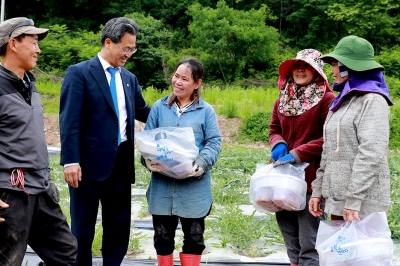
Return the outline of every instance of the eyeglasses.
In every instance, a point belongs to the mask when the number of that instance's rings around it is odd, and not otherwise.
[[[133,54],[137,51],[137,47],[135,47],[132,49],[123,49],[119,46],[120,45],[113,43],[117,46],[126,54],[132,55]]]
[[[34,26],[34,23],[32,19],[29,19],[23,22],[18,25],[10,32],[8,37],[11,37],[12,33],[17,29],[25,26]]]

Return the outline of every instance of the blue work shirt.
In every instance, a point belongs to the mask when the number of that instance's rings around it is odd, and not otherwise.
[[[152,172],[149,186],[147,192],[147,196],[149,212],[154,215],[176,215],[180,217],[191,218],[198,218],[206,216],[211,207],[212,200],[210,170],[216,163],[219,155],[222,138],[219,128],[216,114],[212,106],[204,101],[200,98],[198,103],[191,105],[178,116],[176,106],[168,106],[169,95],[155,102],[152,108],[145,126],[145,130],[149,130],[160,127],[192,127],[194,133],[196,145],[199,149],[199,155],[194,162],[204,169],[205,173],[204,177],[200,180],[196,177],[191,177],[183,179],[175,179],[156,172]]]

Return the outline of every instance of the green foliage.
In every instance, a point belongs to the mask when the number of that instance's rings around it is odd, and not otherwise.
[[[222,247],[226,247],[228,244],[242,255],[254,257],[266,255],[265,246],[265,242],[274,243],[282,243],[282,237],[275,221],[270,219],[274,215],[267,216],[264,218],[258,218],[254,217],[255,211],[250,215],[243,215],[241,210],[236,206],[230,206],[219,213],[215,221],[211,220],[206,222],[212,233],[219,235],[221,238],[221,243]]]
[[[280,27],[284,27],[282,34],[287,42],[293,47],[298,47],[298,50],[308,48],[312,48],[320,50],[325,50],[335,45],[341,37],[341,25],[328,17],[325,12],[332,3],[332,1],[326,0],[306,0],[290,1],[284,0],[282,1],[278,1],[281,5],[277,7],[278,11],[282,21]]]
[[[128,247],[128,250],[132,253],[136,254],[144,252],[144,251],[140,244],[140,240],[145,239],[148,237],[142,233],[144,232],[137,232],[134,226],[132,226],[130,232],[130,239]]]
[[[173,35],[170,31],[166,29],[161,21],[137,12],[136,12],[125,15],[125,16],[134,20],[138,23],[140,30],[137,39],[138,52],[126,63],[126,68],[137,75],[141,86],[145,88],[153,86],[161,90],[167,89],[170,82],[171,73],[174,69],[174,65],[169,65],[169,58],[172,57],[172,53],[170,49],[170,43]]]
[[[390,118],[390,134],[389,147],[392,149],[398,149],[400,146],[400,106],[396,105],[393,106],[389,108],[391,113]]]
[[[330,19],[339,23],[345,35],[355,35],[366,38],[373,43],[376,49],[391,43],[396,43],[399,26],[399,2],[395,0],[377,0],[373,1],[367,0],[347,0],[345,1],[340,1],[329,6],[326,13]]]
[[[226,105],[220,110],[222,115],[224,115],[229,118],[232,118],[237,117],[237,112],[238,108],[236,104],[237,103],[232,102],[228,102],[227,105]]]
[[[171,92],[170,90],[165,90],[161,91],[151,86],[152,87],[146,87],[148,88],[144,89],[142,93],[145,100],[148,105],[153,106],[154,103],[158,100],[172,93]]]
[[[37,88],[39,93],[44,95],[51,96],[55,97],[60,96],[61,83],[48,80],[42,77],[38,77],[38,81],[35,85]]]
[[[400,79],[392,77],[390,77],[386,76],[385,78],[392,100],[396,101],[396,100],[400,99]]]
[[[201,94],[203,99],[214,107],[215,111],[219,114],[231,117],[236,117],[242,119],[246,119],[259,112],[268,111],[272,109],[273,104],[278,96],[278,90],[270,87],[250,87],[246,89],[239,86],[216,86],[208,87],[206,83],[201,90]],[[160,91],[152,87],[143,90],[143,96],[147,103],[151,106],[153,105],[155,101],[165,96],[169,95],[172,91]]]
[[[193,46],[212,56],[205,58],[201,58],[205,65],[211,65],[213,69],[218,72],[208,73],[213,76],[217,77],[225,82],[243,78],[251,75],[253,69],[257,70],[266,69],[269,62],[278,48],[278,34],[274,28],[265,25],[265,18],[267,14],[267,6],[263,6],[258,10],[241,11],[230,8],[226,5],[225,1],[219,1],[216,8],[203,7],[198,3],[191,5],[188,10],[188,14],[192,16],[193,20],[189,25],[189,30],[191,34]]]
[[[269,150],[265,149],[259,149],[243,147],[238,147],[234,145],[223,143],[223,148],[219,157],[218,162],[212,169],[212,181],[213,201],[213,205],[218,207],[223,206],[228,206],[238,204],[249,204],[249,199],[247,193],[249,188],[250,176],[255,172],[256,164],[263,163],[268,163],[270,156]]]
[[[47,114],[59,114],[59,97],[53,96],[41,95],[41,99],[43,106],[44,112]]]
[[[90,59],[96,55],[100,50],[100,34],[96,34],[85,30],[78,30],[75,32],[70,32],[66,25],[54,25],[50,27],[51,33],[45,39],[40,42],[41,51],[40,58],[38,62],[38,67],[43,70],[53,75],[62,76],[70,65],[86,60]]]
[[[95,229],[95,233],[92,245],[92,256],[101,256],[102,238],[103,231],[102,224],[100,223],[96,223]]]
[[[392,235],[391,234],[392,239],[400,240],[400,157],[399,153],[395,153],[391,152],[388,157],[391,176],[391,189],[390,187],[391,195],[391,199],[393,203],[390,208],[388,214],[388,221],[389,225]]]
[[[159,89],[166,89],[174,62],[184,57],[190,56],[199,57],[206,67],[206,81],[229,82],[262,76],[268,78],[274,78],[280,61],[287,59],[286,51],[313,48],[326,52],[331,50],[342,37],[352,34],[368,39],[374,46],[377,52],[388,49],[400,42],[400,3],[396,0],[336,0],[249,0],[233,1],[185,0],[177,1],[171,0],[125,1],[121,0],[101,1],[79,0],[67,1],[42,0],[38,1],[13,2],[5,5],[5,18],[25,16],[34,19],[37,26],[51,28],[50,34],[43,42],[42,53],[46,60],[38,63],[49,73],[62,75],[68,65],[90,58],[99,50],[98,31],[110,18],[133,15],[139,22],[141,29],[138,36],[139,51],[128,63],[130,70],[138,76],[140,83],[143,87],[153,86]],[[76,48],[88,51],[80,53]],[[388,67],[387,75],[393,74]],[[53,38],[52,34],[59,35],[57,39]],[[60,35],[62,30],[71,29]],[[91,40],[95,40],[95,45],[91,45]]]
[[[271,118],[271,112],[267,111],[268,112],[260,112],[246,119],[245,120],[243,125],[241,125],[239,129],[240,133],[242,139],[249,139],[252,141],[262,141],[266,143],[268,143],[269,137],[269,126]]]
[[[400,46],[396,44],[396,46],[386,49],[381,52],[379,56],[376,56],[376,61],[378,62],[385,67],[385,75],[393,77],[400,77]],[[399,82],[396,87],[397,91],[396,92],[397,96],[400,96],[400,86]],[[388,88],[392,89],[391,87]]]
[[[59,114],[60,95],[61,83],[48,80],[47,80],[43,78],[38,78],[39,82],[35,84],[37,88],[40,95],[44,110],[44,113],[49,114]]]
[[[273,104],[278,96],[278,90],[270,87],[250,87],[246,89],[238,86],[215,86],[211,87],[203,88],[202,95],[203,99],[212,105],[218,114],[246,119],[254,115],[259,112],[268,111],[272,109]]]
[[[60,196],[60,200],[59,204],[61,208],[63,213],[66,217],[69,224],[71,220],[70,216],[69,195],[69,191],[67,183],[64,180],[64,170],[62,166],[60,164],[60,155],[56,155],[54,156],[49,157],[49,166],[51,170],[51,177],[55,184],[56,184],[59,191]]]

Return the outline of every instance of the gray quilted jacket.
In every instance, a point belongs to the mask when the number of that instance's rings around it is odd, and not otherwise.
[[[390,206],[390,175],[387,157],[389,137],[389,120],[390,112],[387,102],[380,94],[369,93],[346,97],[337,111],[328,113],[324,127],[324,141],[321,165],[317,172],[317,177],[312,184],[312,197],[326,198],[325,213],[342,216],[344,208],[359,211],[359,215],[368,215],[374,212],[387,211]]]

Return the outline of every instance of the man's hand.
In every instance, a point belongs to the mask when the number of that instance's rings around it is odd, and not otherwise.
[[[323,214],[323,210],[320,207],[320,205],[322,201],[320,198],[319,198],[314,197],[310,198],[308,205],[309,209],[309,211],[314,217],[318,217],[322,215]]]
[[[10,206],[1,200],[0,201],[0,208],[7,208]],[[5,220],[5,219],[0,217],[0,222],[4,222]]]
[[[66,183],[75,188],[78,188],[78,182],[81,181],[82,174],[80,165],[79,164],[75,164],[75,165],[68,166],[64,168],[64,178],[66,182]]]
[[[359,221],[360,219],[358,215],[359,211],[352,210],[348,209],[344,209],[343,213],[343,217],[345,221],[352,222],[352,221],[357,220]]]

